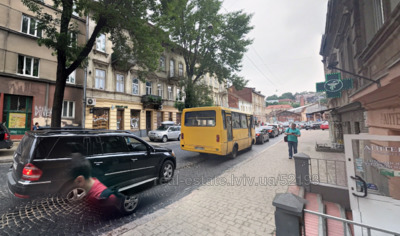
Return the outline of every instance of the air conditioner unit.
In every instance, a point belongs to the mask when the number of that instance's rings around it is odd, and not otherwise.
[[[92,106],[96,105],[96,99],[94,98],[87,98],[86,101],[86,105],[88,106]]]

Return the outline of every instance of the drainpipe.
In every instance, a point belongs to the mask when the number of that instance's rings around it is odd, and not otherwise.
[[[82,117],[82,128],[85,128],[86,112],[86,95],[87,79],[88,63],[85,67],[84,72],[84,77],[83,94],[83,100]],[[86,19],[86,43],[88,42],[89,26],[89,17],[87,14]]]

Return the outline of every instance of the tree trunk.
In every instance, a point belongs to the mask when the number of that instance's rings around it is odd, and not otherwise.
[[[65,69],[64,69],[59,65],[63,63],[58,63],[56,79],[56,84],[53,99],[52,113],[51,120],[51,127],[54,128],[61,128],[62,106],[64,98],[64,94],[66,82]]]

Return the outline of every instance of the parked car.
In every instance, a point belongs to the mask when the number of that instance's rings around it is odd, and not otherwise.
[[[5,125],[5,123],[0,123],[0,149],[11,149],[13,145],[13,141],[11,140],[11,136],[9,132],[9,131]]]
[[[168,122],[166,125],[163,121],[162,125],[155,130],[151,131],[149,131],[148,136],[151,142],[152,141],[158,141],[160,140],[165,143],[166,142],[171,139],[173,139],[180,140],[181,128],[180,126],[172,125],[171,126]]]
[[[13,164],[7,175],[9,192],[13,200],[29,199],[46,196],[60,196],[70,201],[77,199],[82,199],[85,194],[84,190],[73,186],[68,173],[71,162],[70,154],[75,153],[80,153],[91,162],[92,170],[92,175],[105,185],[112,190],[123,193],[140,190],[159,184],[169,182],[173,177],[176,164],[175,154],[171,149],[153,146],[129,132],[100,130],[76,129],[74,130],[46,130],[30,131],[25,134],[14,154]],[[126,210],[125,214],[133,213],[132,204],[125,204]]]
[[[262,144],[266,141],[269,142],[269,133],[267,129],[260,127],[258,127],[255,129],[256,143]]]
[[[271,138],[273,138],[279,135],[278,132],[279,132],[277,128],[273,126],[269,125],[270,126],[263,126],[259,127],[267,130],[268,130],[269,136]]]
[[[314,123],[311,128],[315,130],[317,129],[321,129],[320,128],[321,123],[319,122],[315,123]]]
[[[274,126],[278,131],[278,135],[282,134],[283,132],[284,134],[284,130],[283,126],[282,126],[278,124],[269,124],[269,126]]]
[[[329,123],[327,122],[325,122],[321,124],[320,127],[321,130],[329,129]]]

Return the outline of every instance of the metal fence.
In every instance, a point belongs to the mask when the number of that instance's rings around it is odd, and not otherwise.
[[[335,185],[340,186],[347,187],[347,182],[346,165],[345,161],[337,160],[330,160],[324,159],[310,158],[309,162],[310,168],[311,183],[322,183]]]

